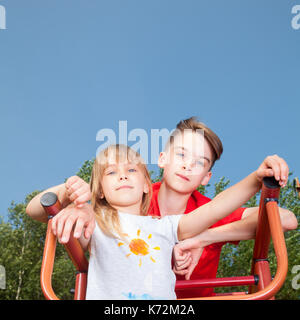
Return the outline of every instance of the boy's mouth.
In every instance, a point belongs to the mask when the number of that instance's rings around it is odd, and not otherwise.
[[[188,178],[185,176],[178,173],[175,174],[181,178],[186,181],[190,181],[189,178]]]
[[[123,185],[121,186],[116,189],[117,191],[123,189],[133,189],[133,187],[128,185]]]

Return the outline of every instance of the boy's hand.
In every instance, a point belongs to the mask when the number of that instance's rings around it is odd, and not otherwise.
[[[274,177],[279,183],[281,187],[285,186],[287,182],[289,173],[289,168],[285,160],[276,155],[272,155],[274,156],[267,156],[263,162],[256,171],[257,177],[260,182],[265,177],[269,177],[274,176]]]
[[[203,245],[195,238],[191,238],[182,241],[174,246],[173,251],[174,262],[173,273],[180,275],[185,275],[185,279],[189,281],[191,275],[198,263],[204,249],[204,243]]]
[[[73,176],[69,178],[68,178],[65,184],[66,192],[69,199],[79,208],[83,206],[83,204],[90,200],[91,200],[91,193],[89,184],[84,181],[84,180],[77,176]]]
[[[70,236],[74,226],[74,237],[79,239],[84,230],[84,238],[89,239],[94,231],[95,225],[95,218],[93,209],[90,204],[86,203],[81,206],[81,208],[76,207],[74,204],[71,204],[62,210],[55,216],[52,219],[52,231],[54,235],[56,235],[60,243],[68,243]]]

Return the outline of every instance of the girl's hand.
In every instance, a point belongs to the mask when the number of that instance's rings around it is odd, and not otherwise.
[[[179,244],[176,244],[173,249],[173,263],[174,261],[173,271],[175,274],[182,275],[186,275],[188,271],[187,269],[190,265],[192,260],[190,251],[184,251],[180,249]]]
[[[190,280],[191,275],[198,263],[204,249],[205,244],[199,241],[199,237],[195,237],[188,239],[184,240],[174,246],[173,251],[174,264],[173,271],[176,274],[181,275],[185,275],[185,280]]]
[[[56,235],[60,243],[68,243],[70,236],[74,226],[74,237],[79,239],[84,230],[84,238],[89,239],[94,231],[95,225],[95,218],[93,209],[90,204],[86,203],[81,206],[81,208],[76,207],[74,204],[71,204],[62,210],[55,216],[52,219],[52,231],[54,235]]]
[[[263,162],[256,171],[257,177],[260,182],[261,182],[264,177],[269,177],[274,176],[274,177],[279,183],[281,187],[285,186],[287,182],[289,173],[289,168],[287,164],[284,159],[280,158],[278,155],[269,156],[268,155]]]
[[[79,208],[83,206],[83,204],[90,200],[91,200],[91,193],[89,184],[84,181],[84,180],[77,176],[73,176],[69,178],[68,178],[65,184],[66,192],[69,199]]]

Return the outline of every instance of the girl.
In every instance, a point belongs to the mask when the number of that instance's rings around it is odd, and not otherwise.
[[[171,215],[158,219],[146,215],[149,207],[151,196],[151,181],[146,166],[139,155],[129,147],[122,145],[113,145],[99,153],[94,163],[91,181],[92,204],[84,204],[82,208],[75,210],[83,210],[95,215],[97,223],[91,239],[87,239],[82,235],[79,240],[84,249],[90,248],[90,256],[86,299],[176,299],[174,288],[176,279],[171,267],[172,248],[178,241],[195,236],[242,205],[252,197],[261,187],[262,178],[273,174],[273,169],[262,166],[239,183],[219,194],[210,202],[187,215]],[[53,230],[56,228],[54,219]]]

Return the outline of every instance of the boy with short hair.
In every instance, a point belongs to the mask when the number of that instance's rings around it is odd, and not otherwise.
[[[178,122],[174,136],[170,137],[165,149],[160,155],[158,162],[159,167],[164,169],[162,182],[153,183],[152,205],[149,214],[160,216],[172,214],[188,213],[211,200],[196,190],[199,185],[207,185],[212,175],[211,170],[215,162],[220,159],[223,149],[222,142],[215,133],[204,124],[199,121],[194,117]],[[212,278],[216,277],[222,246],[228,242],[238,244],[238,240],[254,239],[257,222],[258,207],[253,208],[240,208],[216,223],[209,229],[194,239],[187,240],[184,245],[178,245],[178,250],[175,249],[175,264],[174,271],[177,275],[177,280]],[[178,298],[213,296],[213,288],[199,288],[186,290],[177,292]],[[297,228],[297,220],[293,213],[285,209],[280,208],[281,219],[284,231]],[[265,163],[272,162],[276,159],[287,176],[288,167],[284,160],[276,156],[266,158]],[[184,259],[183,250],[188,250],[192,251],[192,257],[185,255],[185,261],[180,261],[180,258]],[[279,168],[273,173],[276,177]],[[190,250],[196,248],[198,243],[199,250]]]

